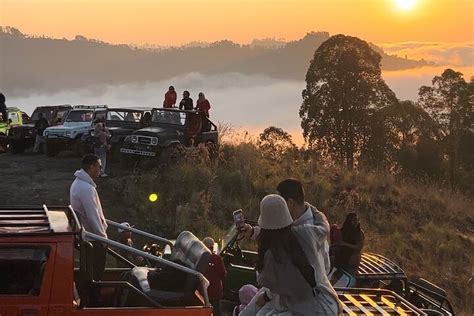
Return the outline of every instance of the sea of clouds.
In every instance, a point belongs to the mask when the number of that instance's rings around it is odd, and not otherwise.
[[[261,75],[245,75],[238,73],[231,73],[216,75],[205,75],[197,73],[192,73],[187,75],[162,81],[139,84],[130,84],[115,86],[96,86],[82,89],[63,91],[52,94],[34,93],[18,97],[7,98],[7,106],[17,106],[30,114],[37,105],[70,104],[105,104],[116,107],[137,106],[162,106],[163,97],[169,85],[174,85],[178,93],[178,100],[184,90],[189,90],[192,98],[196,101],[197,95],[201,91],[205,93],[211,104],[211,118],[216,122],[227,124],[239,130],[246,130],[253,135],[257,135],[265,128],[272,125],[282,128],[292,134],[295,141],[299,144],[303,143],[302,132],[300,126],[299,110],[302,100],[301,92],[305,87],[305,81],[287,80],[277,79]],[[433,77],[442,73],[446,66],[441,67],[426,67],[402,71],[394,71],[384,72],[383,76],[387,83],[401,100],[416,100],[419,87],[423,85],[429,85]],[[453,68],[464,73],[467,81],[474,74],[473,67],[457,67]]]

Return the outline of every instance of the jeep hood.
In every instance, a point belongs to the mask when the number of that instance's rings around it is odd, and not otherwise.
[[[134,135],[138,135],[155,136],[158,134],[169,133],[176,133],[176,129],[172,129],[160,127],[148,127],[136,131],[132,134]]]
[[[84,128],[89,127],[92,125],[88,122],[81,122],[79,123],[66,123],[62,125],[52,126],[53,127],[48,127],[48,130],[72,130]]]
[[[109,132],[113,135],[126,135],[130,134],[134,131],[138,130],[136,129],[131,128],[117,127],[108,127]]]

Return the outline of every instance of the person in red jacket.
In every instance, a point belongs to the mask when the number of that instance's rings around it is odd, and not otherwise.
[[[177,98],[177,95],[175,90],[173,86],[170,86],[168,91],[165,94],[165,99],[163,103],[163,107],[166,108],[171,108],[175,106]]]
[[[215,316],[221,316],[221,300],[223,296],[223,281],[227,274],[222,258],[218,254],[214,253],[213,249],[214,245],[214,241],[211,237],[207,237],[203,239],[204,245],[212,252],[211,257],[209,261],[209,266],[207,270],[204,274],[206,278],[210,283],[208,290],[209,300],[213,307]]]
[[[196,110],[205,114],[206,117],[209,117],[210,104],[208,100],[205,97],[204,93],[202,92],[201,91],[198,95],[198,99],[196,105]]]

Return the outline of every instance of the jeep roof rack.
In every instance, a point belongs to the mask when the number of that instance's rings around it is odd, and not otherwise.
[[[361,256],[361,262],[357,271],[356,276],[358,278],[383,279],[402,279],[406,281],[407,277],[404,271],[396,264],[390,260],[381,255],[368,252],[364,252]]]
[[[416,315],[425,315],[427,314],[395,293],[387,290],[380,289],[336,288],[336,292],[341,303],[344,315]]]
[[[108,108],[107,105],[74,105],[73,108],[74,110],[79,109],[106,109]]]
[[[57,105],[42,105],[35,107],[38,108],[45,108],[60,107],[73,107],[69,104],[61,104]]]
[[[39,234],[43,235],[60,234],[75,234],[79,232],[80,226],[75,214],[70,206],[56,206],[48,207],[45,205],[41,206],[0,206],[0,236],[11,235],[17,236],[20,235]]]
[[[140,106],[131,106],[127,107],[108,107],[108,110],[111,111],[152,111],[153,108],[152,107]]]

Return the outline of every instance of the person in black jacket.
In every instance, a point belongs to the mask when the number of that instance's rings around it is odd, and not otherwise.
[[[45,129],[49,127],[49,123],[47,119],[44,116],[42,112],[41,111],[38,115],[38,119],[35,123],[36,137],[33,152],[37,153],[39,150],[40,145],[43,139],[43,134]]]
[[[2,119],[5,123],[6,122],[8,121],[8,117],[6,105],[5,103],[6,99],[3,93],[0,93],[0,112],[2,115]]]
[[[185,110],[193,110],[194,106],[193,105],[193,101],[190,97],[190,93],[187,90],[183,92],[183,98],[180,102],[179,107],[180,110],[184,109]]]

